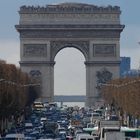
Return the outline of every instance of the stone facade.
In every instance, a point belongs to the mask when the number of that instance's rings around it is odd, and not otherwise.
[[[107,73],[111,73],[113,78],[119,78],[120,50],[120,34],[124,27],[125,26],[120,24],[120,16],[121,12],[119,7],[115,6],[100,7],[93,5],[84,4],[76,3],[63,3],[56,5],[49,5],[45,7],[23,6],[21,7],[19,12],[20,16],[20,20],[19,25],[16,25],[16,29],[20,32],[20,58],[21,56],[20,65],[22,70],[30,74],[39,74],[42,90],[41,99],[44,100],[53,101],[54,91],[54,67],[55,63],[54,61],[55,57],[59,51],[67,47],[73,47],[77,49],[82,52],[85,58],[86,72],[86,105],[89,106],[95,105],[98,101],[99,97],[99,92],[97,88],[98,78],[96,73],[105,69]]]

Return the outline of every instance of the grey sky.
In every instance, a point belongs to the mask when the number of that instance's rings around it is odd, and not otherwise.
[[[19,66],[18,62],[19,62],[20,58],[19,53],[19,35],[16,31],[14,25],[18,24],[19,18],[18,11],[20,6],[25,5],[39,5],[54,4],[64,2],[73,2],[70,0],[0,0],[0,54],[0,58],[5,60],[9,63],[13,63]],[[139,53],[140,51],[140,46],[138,43],[140,40],[140,20],[139,16],[140,10],[139,5],[140,7],[140,0],[84,0],[74,0],[72,1],[77,2],[88,3],[101,6],[114,5],[112,6],[116,5],[120,6],[122,12],[121,17],[121,23],[126,25],[124,26],[126,26],[122,34],[121,35],[121,39],[120,43],[121,47],[120,50],[121,56],[130,56],[132,61],[132,68],[137,68],[139,67],[140,57]],[[75,93],[79,94],[81,93],[85,95],[85,73],[84,58],[83,54],[79,51],[75,49],[69,49],[65,49],[60,51],[57,55],[55,59],[56,63],[55,68],[55,92],[60,93],[65,93],[63,94],[70,93]]]

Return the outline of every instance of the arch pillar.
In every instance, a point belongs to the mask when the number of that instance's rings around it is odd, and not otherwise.
[[[49,62],[47,65],[43,66],[42,71],[43,74],[42,79],[42,90],[41,101],[45,101],[52,102],[54,99],[54,66],[55,62],[53,61],[54,62]]]
[[[22,71],[27,72],[31,78],[32,78],[38,81],[41,85],[39,99],[37,99],[44,102],[49,101],[47,102],[52,102],[54,99],[54,68],[55,62],[53,61],[20,61],[20,65],[22,69]]]
[[[95,69],[93,65],[94,64],[89,64],[87,60],[85,63],[86,67],[86,101],[85,105],[90,107],[94,106],[97,98],[96,91],[96,79],[94,78],[96,73],[94,69]]]

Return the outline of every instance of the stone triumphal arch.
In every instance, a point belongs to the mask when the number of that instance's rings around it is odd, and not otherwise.
[[[40,79],[42,92],[41,95],[42,100],[53,101],[54,91],[54,59],[57,53],[62,49],[68,47],[72,47],[76,48],[82,52],[85,58],[86,72],[86,105],[89,106],[94,105],[97,100],[99,96],[99,88],[100,83],[104,83],[110,79],[119,77],[120,51],[120,34],[124,27],[125,26],[120,24],[120,16],[121,12],[119,6],[114,6],[100,7],[93,5],[77,3],[63,3],[56,5],[48,5],[44,7],[36,6],[38,7],[30,6],[21,6],[19,12],[20,16],[19,25],[16,25],[16,28],[20,34],[20,65],[22,70],[26,72],[31,76]]]

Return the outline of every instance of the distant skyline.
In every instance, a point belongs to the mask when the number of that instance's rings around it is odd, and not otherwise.
[[[127,0],[72,0],[17,0],[0,0],[0,55],[0,59],[3,59],[7,61],[7,63],[12,63],[18,66],[19,66],[20,57],[20,53],[19,46],[20,48],[19,33],[15,30],[15,25],[19,23],[19,16],[18,12],[20,8],[20,6],[25,5],[30,5],[38,6],[36,5],[44,6],[50,4],[56,4],[66,2],[74,2],[87,3],[96,5],[101,6],[106,6],[110,5],[115,6],[115,5],[120,6],[121,12],[122,10],[121,17],[121,24],[125,24],[125,28],[124,30],[121,34],[120,45],[120,56],[132,57],[131,58],[131,68],[135,68],[135,69],[139,68],[140,62],[140,44],[137,43],[140,42],[140,15],[139,17],[140,9],[140,0],[133,0],[135,1]],[[84,56],[78,51],[79,50],[67,48],[59,52],[55,59],[56,63],[55,68],[55,85],[57,85],[55,88],[55,92],[59,92],[63,93],[67,92],[65,90],[66,88],[68,93],[76,92],[80,94],[81,93],[85,95],[85,75]],[[67,73],[66,75],[66,71],[71,72],[71,74]],[[74,67],[75,71],[71,68]],[[73,78],[77,77],[77,79]]]

